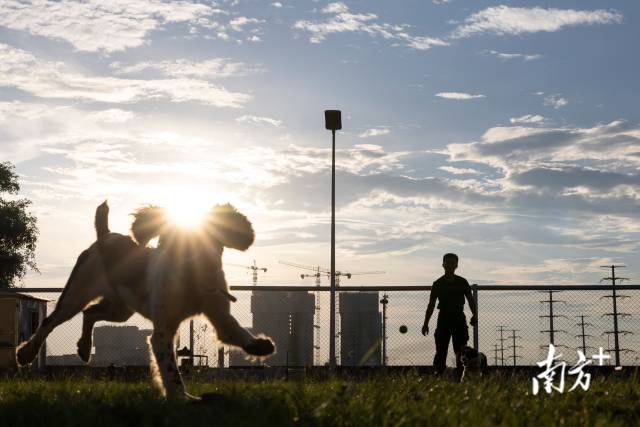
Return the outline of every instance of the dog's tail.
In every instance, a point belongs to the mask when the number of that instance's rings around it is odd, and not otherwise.
[[[95,214],[95,219],[94,223],[98,239],[110,232],[109,228],[108,221],[109,208],[106,200],[97,207]]]
[[[208,224],[210,230],[216,239],[220,241],[224,246],[243,251],[249,248],[253,243],[255,238],[255,234],[251,223],[246,216],[239,212],[229,203],[224,205],[217,205],[211,209]]]
[[[167,225],[168,221],[165,209],[154,205],[150,205],[138,209],[132,213],[134,220],[131,227],[132,234],[137,243],[141,246],[146,246],[150,240],[160,235]]]

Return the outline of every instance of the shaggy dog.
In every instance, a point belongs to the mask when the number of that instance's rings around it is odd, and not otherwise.
[[[487,367],[487,359],[484,353],[479,352],[475,349],[468,346],[464,346],[461,352],[461,359],[464,369],[461,377],[461,381],[467,380],[473,377],[482,377]]]
[[[272,354],[275,348],[270,339],[251,335],[230,313],[230,301],[235,300],[228,292],[221,259],[225,247],[245,251],[254,242],[254,232],[250,222],[230,204],[218,205],[211,209],[200,229],[189,230],[172,224],[163,208],[152,206],[142,208],[133,213],[132,237],[110,232],[108,224],[108,207],[106,202],[97,208],[95,218],[97,241],[80,254],[54,310],[42,323],[34,335],[16,350],[16,361],[21,366],[33,361],[45,339],[57,326],[83,311],[82,334],[77,344],[79,357],[87,364],[90,358],[93,325],[99,321],[124,322],[137,312],[153,322],[153,332],[150,338],[152,373],[163,394],[169,398],[188,396],[176,363],[174,348],[174,337],[181,322],[195,315],[204,314],[214,326],[218,339],[226,344],[242,348],[249,355],[260,357]],[[157,248],[146,247],[149,241],[159,236]]]

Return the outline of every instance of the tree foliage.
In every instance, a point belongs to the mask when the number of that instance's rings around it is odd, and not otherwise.
[[[11,197],[0,197],[0,289],[14,286],[16,280],[22,280],[29,269],[37,270],[35,259],[35,250],[38,233],[36,217],[27,210],[32,201],[27,199]],[[17,194],[20,189],[18,178],[11,163],[7,162],[0,162],[0,196],[7,194]]]

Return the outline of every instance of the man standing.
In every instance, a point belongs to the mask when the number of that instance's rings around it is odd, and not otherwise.
[[[469,324],[476,325],[476,303],[473,297],[470,286],[466,279],[454,273],[458,265],[458,255],[451,253],[446,253],[443,258],[444,275],[437,279],[433,284],[422,330],[423,336],[429,333],[429,322],[437,299],[439,303],[437,307],[439,311],[436,330],[434,335],[435,339],[436,351],[433,364],[437,374],[441,374],[445,371],[449,342],[452,337],[454,351],[456,356],[456,371],[458,379],[462,376],[463,368],[460,357],[462,348],[466,345],[469,338],[468,328],[463,308],[466,298],[472,313]]]

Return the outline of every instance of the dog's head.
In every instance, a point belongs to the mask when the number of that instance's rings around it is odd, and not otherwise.
[[[133,214],[132,234],[139,245],[146,246],[151,239],[159,237],[158,247],[173,252],[184,258],[191,258],[214,253],[220,257],[224,246],[244,251],[252,245],[255,235],[251,224],[247,218],[230,204],[214,206],[205,216],[201,226],[194,228],[186,228],[172,221],[165,208],[151,205],[136,210]]]
[[[461,357],[460,355],[461,360],[464,365],[467,365],[469,361],[473,360],[478,358],[478,354],[479,354],[477,350],[469,346],[464,346],[461,352]]]

